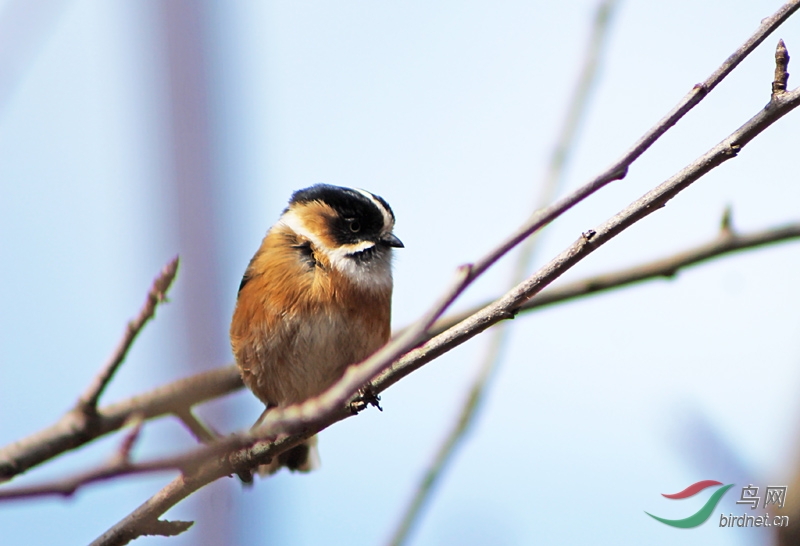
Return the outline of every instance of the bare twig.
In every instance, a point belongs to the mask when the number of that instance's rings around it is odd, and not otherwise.
[[[389,542],[395,546],[405,543],[411,530],[416,524],[442,473],[449,463],[474,419],[489,383],[490,378],[495,374],[500,361],[502,351],[507,342],[510,325],[505,325],[494,329],[488,341],[488,347],[457,417],[441,442],[432,461],[426,469]],[[584,115],[594,83],[597,66],[605,48],[606,37],[616,0],[601,0],[596,9],[591,34],[584,56],[583,65],[567,112],[540,186],[540,195],[533,210],[540,209],[553,201],[564,178],[563,174],[573,147],[578,127]],[[516,285],[524,279],[539,239],[537,232],[522,244],[513,271],[510,286]]]
[[[69,496],[73,495],[78,488],[93,483],[136,473],[152,472],[152,469],[135,467],[131,462],[131,451],[139,437],[144,420],[141,414],[133,414],[126,424],[131,424],[131,429],[123,438],[120,445],[107,464],[100,467],[66,479],[44,484],[14,488],[0,488],[0,501],[12,499],[20,499],[52,495]]]
[[[176,257],[163,267],[159,275],[154,281],[144,304],[137,317],[128,324],[122,338],[107,362],[77,402],[77,409],[88,415],[93,415],[96,411],[98,401],[100,397],[115,373],[124,360],[129,350],[139,333],[145,325],[154,315],[157,305],[166,300],[166,293],[175,278],[179,263],[179,257]]]
[[[0,501],[12,500],[48,496],[59,496],[70,497],[81,487],[91,484],[138,473],[150,473],[161,469],[143,468],[133,469],[123,462],[118,462],[113,464],[105,465],[98,469],[91,470],[66,479],[39,485],[0,489]]]
[[[169,520],[155,520],[146,525],[144,525],[140,528],[138,536],[160,536],[167,537],[176,536],[186,531],[195,523],[191,521]]]
[[[144,423],[144,419],[141,413],[135,413],[128,420],[132,426],[131,430],[124,438],[116,455],[115,460],[116,463],[126,464],[130,464],[132,450],[141,433],[141,429]]]
[[[198,441],[205,444],[210,443],[219,437],[219,435],[195,416],[191,408],[192,407],[184,407],[174,413],[186,426],[192,433]]]
[[[800,90],[794,90],[775,98],[760,112],[732,134],[677,174],[654,189],[597,228],[583,233],[573,244],[536,273],[491,305],[404,355],[372,382],[374,392],[379,393],[428,362],[470,339],[500,321],[515,315],[524,302],[595,250],[632,225],[665,205],[668,201],[711,170],[737,155],[742,148],[766,128],[800,104]],[[199,464],[196,472],[177,478],[153,497],[99,538],[94,544],[123,544],[137,535],[137,528],[154,521],[169,508],[203,485],[244,468],[251,468],[332,424],[352,415],[348,405],[343,403],[329,408],[330,400],[336,400],[355,376],[351,370],[368,363],[373,367],[381,362],[369,358],[364,364],[352,367],[340,382],[318,397],[281,412],[279,418],[249,434],[235,435],[194,452]],[[436,307],[397,339],[416,339],[421,324],[428,324],[448,301],[453,292],[452,288]],[[228,456],[220,458],[213,455],[220,449],[228,447],[237,449]],[[403,345],[404,341],[384,353],[384,359]],[[286,436],[284,430],[298,430],[302,432]],[[461,270],[466,279],[470,276],[471,270]],[[268,439],[270,435],[279,439],[271,443]],[[462,279],[457,279],[455,286],[460,286]]]

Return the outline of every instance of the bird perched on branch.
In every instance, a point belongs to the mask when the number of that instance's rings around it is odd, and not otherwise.
[[[340,379],[349,365],[362,361],[387,342],[389,337],[392,287],[391,261],[393,248],[402,248],[403,244],[393,233],[395,219],[391,208],[384,199],[367,191],[320,184],[295,192],[279,220],[268,232],[246,270],[241,282],[230,331],[232,349],[244,383],[269,408],[297,404],[322,393]],[[274,458],[267,471],[271,473],[284,466],[292,470],[309,471],[318,465],[315,437]]]

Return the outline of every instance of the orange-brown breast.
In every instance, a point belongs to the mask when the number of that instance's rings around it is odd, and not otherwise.
[[[301,402],[324,391],[339,379],[348,365],[359,362],[374,352],[388,340],[390,332],[391,291],[362,290],[339,272],[332,269],[320,252],[315,253],[316,265],[303,260],[296,246],[307,243],[285,228],[277,226],[268,233],[247,272],[249,280],[241,289],[231,325],[231,341],[234,354],[245,384],[267,405],[286,405]]]

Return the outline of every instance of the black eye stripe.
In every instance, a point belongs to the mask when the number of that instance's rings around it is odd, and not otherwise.
[[[292,195],[289,206],[293,207],[306,203],[319,202],[330,206],[336,213],[335,217],[330,219],[327,226],[327,233],[333,240],[336,246],[351,245],[366,241],[378,242],[387,229],[386,222],[394,222],[391,210],[385,200],[368,192],[364,192],[342,187],[320,184],[305,189],[299,190]]]

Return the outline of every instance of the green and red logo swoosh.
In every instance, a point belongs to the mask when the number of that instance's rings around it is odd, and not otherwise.
[[[698,526],[705,522],[709,517],[722,497],[734,484],[728,484],[714,492],[702,508],[694,514],[686,518],[677,520],[673,520],[662,518],[646,512],[645,513],[655,519],[667,525],[678,528],[693,528]],[[689,486],[681,492],[673,494],[662,494],[662,496],[672,499],[685,499],[693,496],[706,488],[723,485],[721,482],[710,480],[703,480]]]

